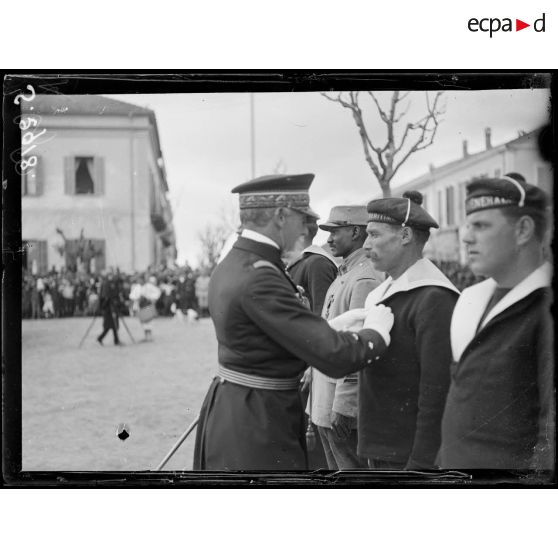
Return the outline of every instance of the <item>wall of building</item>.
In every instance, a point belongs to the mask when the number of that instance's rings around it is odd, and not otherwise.
[[[43,240],[47,242],[48,267],[64,267],[65,260],[55,247],[64,243],[61,237],[55,230],[60,228],[68,239],[78,238],[83,230],[83,237],[93,239],[105,239],[106,254],[105,267],[118,267],[124,271],[144,270],[151,264],[159,262],[162,248],[151,223],[150,181],[149,169],[154,168],[158,189],[162,188],[149,129],[141,129],[150,123],[144,118],[67,116],[44,117],[40,125],[47,130],[46,141],[37,146],[33,152],[39,156],[39,173],[43,195],[22,197],[22,239],[27,240]],[[65,158],[70,156],[92,156],[102,158],[104,187],[101,195],[69,195],[65,193]]]
[[[473,179],[481,176],[498,177],[510,172],[519,172],[531,183],[537,184],[547,192],[552,193],[552,173],[551,166],[539,157],[535,134],[525,136],[525,141],[518,141],[508,146],[504,145],[474,156],[466,157],[449,165],[445,168],[433,169],[430,175],[422,177],[397,188],[396,195],[400,195],[404,191],[410,189],[419,190],[425,198],[425,208],[440,223],[440,229],[432,231],[431,239],[425,248],[425,255],[440,260],[466,262],[465,246],[461,240],[465,221],[464,204],[467,184]],[[448,218],[448,187],[453,187],[453,220]]]

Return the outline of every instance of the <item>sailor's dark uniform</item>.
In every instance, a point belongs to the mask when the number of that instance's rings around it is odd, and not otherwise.
[[[490,279],[466,289],[456,305],[451,324],[451,338],[454,363],[451,383],[442,424],[442,444],[440,454],[440,465],[444,468],[473,469],[552,469],[554,461],[554,437],[555,419],[553,373],[553,325],[549,309],[552,297],[550,286],[551,269],[548,263],[539,268],[504,296],[483,319],[483,313],[496,287],[495,281]]]

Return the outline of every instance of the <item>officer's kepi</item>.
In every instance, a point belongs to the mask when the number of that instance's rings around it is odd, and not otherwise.
[[[539,188],[529,184],[524,180],[518,177],[505,176],[500,178],[484,178],[473,181],[467,187],[467,195],[465,205],[466,215],[483,210],[510,207],[518,207],[542,212],[546,210],[548,202],[546,194]]]
[[[309,207],[309,189],[315,174],[300,174],[298,175],[266,175],[241,184],[232,189],[232,193],[239,193],[239,209],[250,209],[284,207],[297,211],[317,220],[319,216]]]
[[[404,227],[406,226],[427,231],[431,228],[439,228],[438,223],[421,207],[422,199],[420,192],[412,191],[405,192],[401,198],[385,198],[374,200],[368,203],[367,207],[368,217],[368,222],[380,222]]]

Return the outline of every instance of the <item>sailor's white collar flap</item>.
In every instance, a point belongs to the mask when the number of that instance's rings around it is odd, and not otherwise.
[[[399,277],[395,280],[388,278],[369,294],[364,307],[368,308],[372,305],[379,304],[396,293],[401,292],[406,292],[420,287],[429,286],[436,286],[448,289],[459,294],[459,290],[451,282],[432,262],[424,257],[416,262],[410,267]]]
[[[482,315],[489,301],[497,286],[496,282],[491,278],[464,290],[455,307],[451,323],[451,342],[453,358],[456,362],[460,359],[465,349],[475,336]],[[481,328],[498,315],[536,290],[551,285],[552,267],[547,261],[534,271],[520,283],[508,292],[491,310],[483,320]]]

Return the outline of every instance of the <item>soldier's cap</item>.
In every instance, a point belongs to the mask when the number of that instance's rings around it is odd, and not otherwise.
[[[465,210],[467,215],[481,210],[494,209],[514,206],[544,212],[548,204],[548,198],[544,191],[537,187],[527,183],[523,177],[517,173],[511,173],[499,178],[483,178],[475,180],[466,186],[467,194],[465,204]]]
[[[334,206],[331,210],[328,219],[325,223],[319,225],[319,228],[326,231],[330,231],[337,228],[348,226],[362,226],[366,227],[368,219],[367,207],[363,205],[347,205],[345,206]]]
[[[314,174],[285,175],[280,174],[262,176],[239,185],[232,189],[232,193],[239,193],[239,209],[265,208],[286,207],[300,212],[315,219],[319,219],[318,215],[309,208],[309,195],[308,191],[314,178]]]
[[[384,198],[373,200],[367,204],[368,218],[368,222],[380,222],[395,225],[406,226],[427,231],[431,228],[439,228],[438,224],[428,212],[421,206],[423,199],[422,193],[415,191],[409,191],[404,193],[401,198]]]

